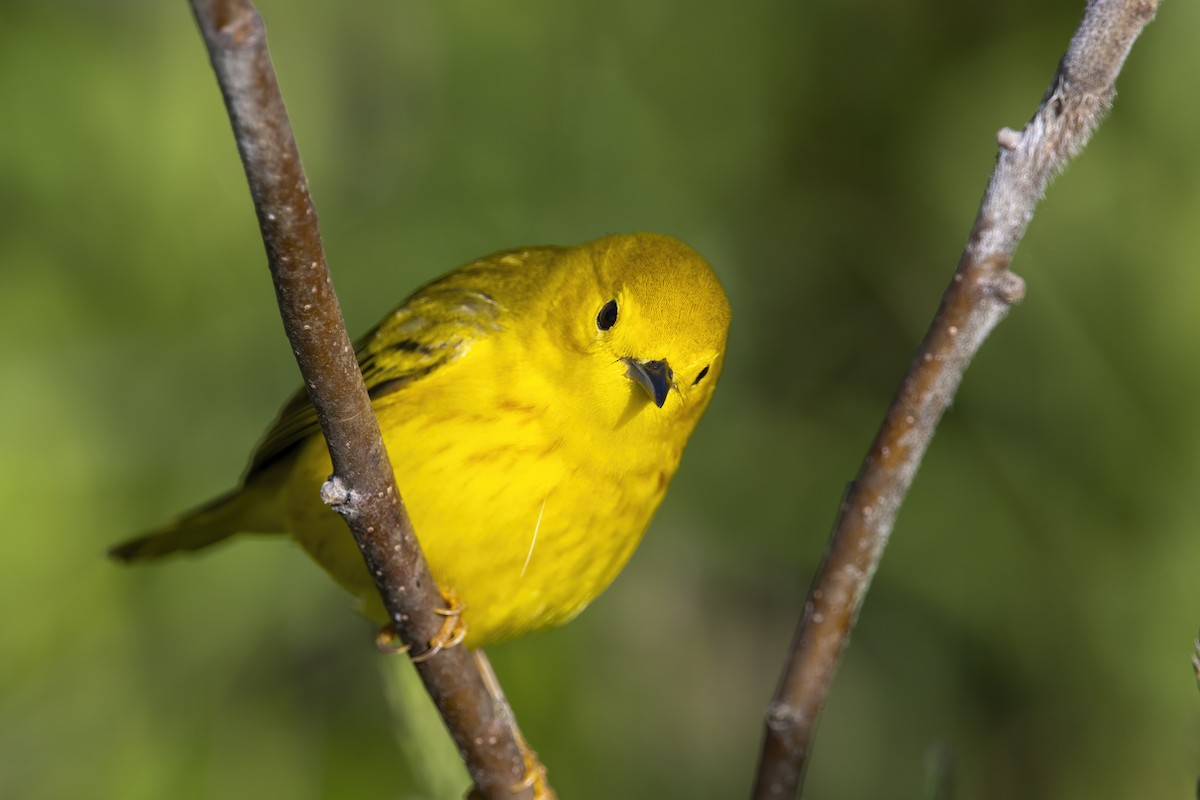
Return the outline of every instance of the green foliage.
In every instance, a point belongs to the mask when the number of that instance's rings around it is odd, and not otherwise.
[[[579,242],[614,231],[663,230],[695,246],[718,268],[734,304],[732,349],[723,383],[644,546],[612,590],[567,629],[497,649],[491,657],[528,735],[564,798],[741,796],[748,790],[764,707],[835,510],[956,262],[992,163],[995,131],[1028,119],[1070,37],[1084,3],[799,4],[355,2],[261,2],[352,334],[360,333],[420,282],[470,258],[510,245]],[[280,543],[247,541],[200,558],[129,571],[106,562],[103,548],[231,485],[257,437],[298,380],[276,316],[252,212],[217,90],[185,3],[9,1],[0,12],[0,439],[5,527],[0,560],[0,796],[30,798],[409,797],[368,627],[300,553]],[[1188,659],[1200,607],[1198,512],[1191,494],[1200,479],[1200,327],[1196,323],[1200,114],[1188,88],[1200,70],[1195,3],[1167,3],[1131,55],[1114,112],[1079,161],[1053,185],[1014,264],[1030,290],[971,368],[902,513],[823,721],[809,782],[811,797],[919,797],[931,748],[949,745],[962,798],[1183,797],[1197,774],[1197,699]]]

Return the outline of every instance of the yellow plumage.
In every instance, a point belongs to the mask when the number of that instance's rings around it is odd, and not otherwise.
[[[468,646],[478,647],[570,621],[612,581],[634,550],[678,465],[682,449],[710,399],[722,367],[730,311],[722,286],[706,262],[683,243],[659,234],[608,237],[573,247],[536,247],[498,253],[461,267],[422,288],[358,343],[358,357],[407,508],[434,576],[443,588],[454,590],[464,604]],[[241,488],[157,531],[113,549],[118,558],[137,560],[205,546],[239,532],[289,534],[342,585],[362,600],[369,617],[385,619],[373,584],[344,522],[319,499],[318,488],[331,472],[328,452],[304,392],[291,400],[255,452]]]

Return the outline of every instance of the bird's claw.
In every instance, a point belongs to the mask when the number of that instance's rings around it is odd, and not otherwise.
[[[453,589],[443,590],[443,597],[446,601],[448,607],[434,611],[444,618],[441,628],[429,641],[429,648],[424,652],[411,658],[413,663],[420,663],[428,660],[443,650],[456,646],[464,640],[467,634],[467,626],[462,617],[465,607],[458,598],[456,593]]]
[[[519,744],[524,759],[526,771],[524,778],[518,783],[511,787],[513,793],[519,793],[532,788],[534,800],[557,800],[557,796],[549,786],[547,778],[547,768],[541,764],[535,751],[529,748],[522,740]]]
[[[533,790],[533,800],[557,800],[557,796],[548,784],[547,775],[547,770],[540,762],[535,751],[531,750],[518,734],[518,746],[521,752],[525,766],[525,776],[520,782],[511,786],[510,791],[514,794],[519,794],[531,789]],[[482,795],[476,786],[467,794],[467,800],[481,800]]]

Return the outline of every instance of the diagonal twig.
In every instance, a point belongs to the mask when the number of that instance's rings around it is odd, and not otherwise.
[[[1084,146],[1115,96],[1115,82],[1134,41],[1156,13],[1157,0],[1089,0],[1082,21],[1036,113],[1021,132],[1002,128],[997,137],[1000,153],[961,260],[927,334],[840,509],[831,540],[810,589],[779,685],[767,712],[764,741],[753,796],[757,800],[794,797],[802,784],[820,712],[872,577],[880,561],[898,511],[940,419],[953,398],[964,371],[988,334],[1024,294],[1024,283],[1007,268],[1051,176]]]
[[[330,280],[313,205],[268,52],[262,20],[248,0],[190,0],[218,79],[254,202],[284,325],[329,447],[334,472],[321,494],[348,522],[401,639],[420,653],[440,628],[444,619],[433,611],[444,602],[424,560],[403,505]],[[516,742],[517,729],[509,711],[491,696],[468,650],[460,647],[444,650],[416,666],[453,736],[481,796],[488,798],[533,797],[529,787],[516,788],[525,775],[524,760]]]

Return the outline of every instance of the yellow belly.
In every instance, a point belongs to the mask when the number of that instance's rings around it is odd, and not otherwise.
[[[648,462],[614,465],[588,455],[604,451],[603,443],[576,430],[566,446],[548,409],[509,402],[495,414],[468,413],[461,408],[464,386],[459,382],[434,382],[417,392],[401,392],[377,408],[397,482],[434,577],[443,589],[453,589],[464,605],[468,647],[483,646],[570,621],[612,581],[635,549],[678,463],[678,452],[656,451]],[[386,617],[350,533],[340,518],[318,500],[317,488],[332,471],[323,440],[315,438],[302,445],[284,489],[285,522],[295,538],[340,584],[362,599],[365,612],[382,622]]]

